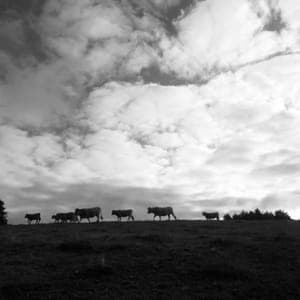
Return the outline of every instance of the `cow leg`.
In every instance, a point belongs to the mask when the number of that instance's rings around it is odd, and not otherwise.
[[[135,220],[134,217],[135,216],[131,216],[133,222]]]
[[[97,217],[97,223],[101,222],[100,221],[99,218],[99,214]]]
[[[168,221],[170,221],[170,213],[168,216]]]
[[[159,221],[161,221],[161,216],[159,216]]]
[[[175,221],[177,219],[174,213],[172,215]]]

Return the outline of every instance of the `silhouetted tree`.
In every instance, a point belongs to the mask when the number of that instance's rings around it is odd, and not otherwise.
[[[257,207],[254,211],[254,214],[253,219],[255,220],[259,220],[264,218],[261,217],[263,217],[261,212]]]
[[[0,225],[6,225],[7,223],[7,214],[5,210],[4,202],[0,199]]]

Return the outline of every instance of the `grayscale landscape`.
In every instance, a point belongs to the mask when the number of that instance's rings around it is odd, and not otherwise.
[[[234,299],[300,299],[300,67],[300,0],[0,0],[0,300],[13,299],[209,299],[213,300]]]

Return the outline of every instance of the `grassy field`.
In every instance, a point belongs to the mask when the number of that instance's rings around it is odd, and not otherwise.
[[[300,299],[300,222],[262,221],[219,222],[213,221],[174,221],[172,222],[145,222],[119,223],[107,222],[100,224],[66,224],[24,225],[0,227],[0,299],[219,299],[239,299],[243,298],[262,299]]]

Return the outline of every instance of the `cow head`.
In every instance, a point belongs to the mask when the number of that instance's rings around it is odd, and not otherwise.
[[[24,218],[28,218],[28,214],[26,214]]]
[[[153,208],[152,207],[148,207],[148,214],[151,213],[153,213]]]
[[[79,209],[77,207],[75,210],[75,215],[78,215],[79,213]]]
[[[114,210],[112,210],[112,215],[115,215],[116,213],[116,211]]]

